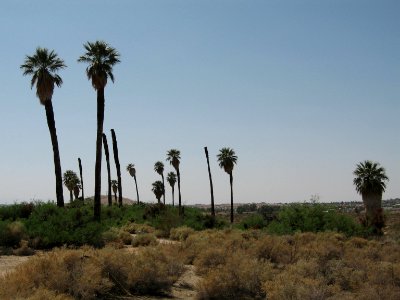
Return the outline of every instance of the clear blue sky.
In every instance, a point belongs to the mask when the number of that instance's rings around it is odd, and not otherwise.
[[[64,80],[63,87],[54,91],[53,102],[63,171],[70,169],[78,171],[77,157],[81,157],[84,165],[85,194],[93,196],[96,122],[96,94],[85,74],[85,65],[75,61],[84,52],[82,44],[87,41],[104,40],[121,52],[121,63],[114,68],[115,84],[109,83],[106,88],[106,107],[104,128],[110,140],[110,128],[116,130],[119,145],[124,196],[135,199],[134,182],[124,169],[129,162],[135,163],[141,201],[155,201],[150,184],[160,178],[153,170],[154,161],[163,160],[167,171],[173,170],[165,161],[167,149],[174,148],[181,149],[182,196],[185,204],[209,203],[209,183],[203,147],[209,147],[217,203],[227,203],[229,199],[229,178],[218,166],[216,158],[219,149],[225,146],[234,148],[239,158],[234,171],[234,196],[236,202],[287,202],[308,200],[312,194],[319,194],[322,201],[339,201],[360,200],[352,184],[352,172],[358,162],[368,159],[380,162],[386,169],[390,180],[384,198],[400,197],[400,33],[400,1],[337,0],[289,1],[224,0],[94,1],[58,1],[2,0],[0,4],[1,69],[0,74],[1,90],[0,203],[37,199],[46,200],[55,198],[55,182],[51,143],[44,110],[19,68],[26,54],[32,54],[37,46],[54,49],[69,67],[60,73]],[[106,175],[104,171],[102,193],[106,192]],[[167,203],[172,198],[167,187]],[[63,192],[68,202],[67,189]]]

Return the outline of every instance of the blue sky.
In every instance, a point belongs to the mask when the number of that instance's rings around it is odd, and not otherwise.
[[[94,174],[96,119],[96,94],[85,74],[85,65],[76,63],[86,41],[104,40],[121,52],[121,63],[114,68],[115,84],[109,83],[106,88],[106,107],[104,129],[110,139],[110,128],[116,129],[122,167],[135,162],[141,201],[155,201],[150,184],[160,178],[152,169],[157,159],[165,162],[167,171],[173,170],[165,161],[167,149],[181,149],[182,198],[185,204],[209,203],[209,183],[203,147],[209,147],[217,203],[227,203],[229,199],[229,177],[217,166],[216,157],[219,149],[226,146],[234,148],[239,158],[234,173],[234,195],[237,202],[284,202],[303,201],[318,193],[322,201],[341,201],[360,200],[352,184],[352,172],[359,161],[369,159],[380,162],[386,169],[390,180],[384,198],[400,197],[400,140],[399,136],[400,92],[400,5],[398,1],[339,0],[289,1],[224,0],[104,1],[17,1],[5,0],[0,2],[0,36],[2,43],[0,78],[2,108],[0,112],[1,137],[0,160],[0,203],[37,199],[46,200],[55,198],[55,183],[51,144],[44,110],[19,68],[27,54],[32,54],[37,46],[54,49],[69,67],[60,73],[64,81],[63,87],[54,91],[53,102],[63,171],[70,169],[78,171],[77,158],[81,157],[84,167],[85,195],[92,195],[94,191]],[[122,178],[124,196],[135,199],[134,182],[124,169]],[[105,171],[101,192],[106,193]],[[167,202],[172,198],[167,187]]]

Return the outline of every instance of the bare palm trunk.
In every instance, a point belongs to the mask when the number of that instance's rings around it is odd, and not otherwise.
[[[180,179],[180,171],[178,167],[177,171],[178,185],[178,191],[179,207],[179,215],[182,216],[183,214],[181,202],[181,196]]]
[[[73,201],[73,191],[71,190],[69,190],[70,194],[70,203],[74,202]]]
[[[119,205],[121,208],[122,204],[122,187],[121,174],[119,158],[118,151],[118,146],[116,136],[114,129],[111,129],[112,138],[113,146],[113,151],[114,157],[117,173],[118,186],[119,198]]]
[[[233,211],[234,213],[233,206],[233,177],[232,172],[228,175],[230,175],[230,181],[231,197],[231,206],[230,219],[231,223],[233,223],[234,217]]]
[[[95,184],[94,207],[94,219],[100,222],[101,214],[101,175],[102,153],[102,140],[104,117],[104,110],[105,104],[104,91],[104,87],[97,89],[97,128],[96,147],[96,151],[95,174]]]
[[[137,204],[139,204],[140,203],[139,198],[139,196],[137,184],[136,175],[134,177],[136,189],[137,197]]]
[[[54,162],[55,169],[56,185],[56,189],[57,207],[63,207],[64,203],[62,183],[62,174],[58,142],[55,123],[54,114],[52,103],[51,99],[48,99],[45,103],[45,108],[48,126],[50,133],[53,150]]]
[[[362,197],[364,203],[366,215],[367,226],[372,226],[377,233],[381,233],[381,231],[384,225],[383,211],[381,206],[382,200],[382,194],[376,193],[374,194],[363,194]]]
[[[115,203],[118,203],[117,198],[117,192],[114,193]]]
[[[210,169],[209,156],[207,147],[204,147],[205,152],[207,161],[209,177],[210,184],[211,202],[211,215],[214,219],[215,217],[214,198],[213,187],[213,185],[211,173]]]
[[[174,186],[172,186],[172,205],[174,208]]]
[[[112,200],[111,185],[111,181],[110,166],[109,155],[109,151],[107,139],[105,134],[103,132],[102,136],[103,140],[103,144],[105,153],[107,167],[108,181],[108,205],[111,206],[112,206]]]
[[[162,172],[161,177],[162,175],[163,190],[164,188],[163,195],[163,202],[165,206],[165,191],[164,176]]]
[[[84,199],[84,191],[83,178],[82,165],[81,160],[82,159],[78,158],[79,169],[80,173],[81,184],[82,194],[82,199],[84,202],[85,197]]]

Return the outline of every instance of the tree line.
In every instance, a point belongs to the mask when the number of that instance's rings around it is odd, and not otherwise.
[[[113,189],[115,198],[117,189],[119,192],[118,204],[122,206],[122,192],[121,175],[115,131],[111,130],[113,142],[114,158],[117,169],[117,181],[112,181],[110,177],[109,154],[106,136],[103,131],[105,103],[104,91],[109,79],[114,83],[113,67],[120,62],[120,55],[117,50],[103,41],[97,41],[84,43],[85,53],[78,58],[78,62],[87,64],[86,74],[97,94],[97,121],[96,144],[95,180],[94,203],[94,218],[100,221],[101,203],[101,183],[102,149],[103,145],[107,162],[108,180],[108,200],[111,204],[111,189]],[[66,67],[64,61],[58,57],[54,50],[38,47],[33,55],[27,55],[24,62],[20,67],[25,75],[31,75],[31,89],[36,85],[36,94],[40,102],[44,106],[52,144],[55,176],[56,180],[56,190],[57,206],[64,207],[62,183],[64,182],[70,193],[70,199],[72,199],[72,194],[79,195],[79,190],[83,188],[82,165],[79,158],[80,179],[68,170],[62,178],[61,162],[52,101],[54,86],[61,87],[63,80],[57,73]],[[378,163],[367,160],[357,164],[356,169],[353,173],[355,177],[353,181],[357,191],[362,197],[366,212],[365,225],[373,227],[375,231],[381,232],[384,222],[381,204],[382,200],[382,195],[386,188],[387,177],[384,168]],[[222,148],[217,156],[219,165],[229,175],[231,202],[230,219],[233,223],[233,169],[238,160],[233,148]],[[174,168],[177,173],[169,172],[166,179],[171,186],[174,200],[174,185],[177,180],[178,186],[178,195],[179,215],[183,215],[182,204],[180,174],[180,150],[172,149],[167,152],[167,160]],[[161,181],[157,181],[152,184],[152,189],[159,203],[162,196],[165,205],[164,164],[159,161],[154,164],[154,170],[161,175]],[[205,147],[210,183],[211,205],[211,215],[215,217],[212,177],[210,172],[208,151]],[[136,170],[133,164],[129,164],[126,169],[135,180],[137,199],[139,203],[139,195],[136,178]]]

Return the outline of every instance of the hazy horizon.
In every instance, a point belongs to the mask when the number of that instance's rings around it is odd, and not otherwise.
[[[321,202],[360,201],[353,185],[353,171],[359,162],[367,159],[379,162],[386,170],[389,181],[383,199],[400,198],[400,144],[398,119],[400,114],[400,25],[398,1],[316,1],[260,1],[228,0],[212,1],[104,1],[51,1],[5,0],[0,3],[0,35],[3,46],[0,75],[2,107],[0,114],[2,145],[0,152],[0,204],[33,200],[55,200],[55,180],[52,148],[44,110],[30,86],[30,78],[21,76],[20,64],[40,46],[55,50],[68,67],[59,73],[64,82],[62,88],[55,88],[53,102],[60,152],[62,172],[71,169],[78,173],[78,156],[82,159],[86,197],[94,194],[94,179],[96,120],[96,94],[85,74],[86,64],[77,63],[77,58],[84,53],[83,44],[88,41],[104,40],[121,52],[121,63],[114,67],[115,83],[109,81],[105,90],[105,113],[104,130],[111,145],[111,127],[116,131],[121,165],[123,196],[135,200],[136,196],[133,178],[125,170],[128,163],[135,163],[140,199],[145,202],[156,202],[150,185],[161,177],[152,169],[156,161],[164,161],[166,174],[174,169],[165,161],[167,149],[175,148],[181,151],[182,200],[184,204],[207,204],[210,200],[207,166],[203,146],[208,146],[216,204],[229,203],[229,177],[217,164],[216,156],[221,147],[232,147],[238,156],[238,163],[234,170],[234,201],[238,203],[263,202],[271,203],[303,201],[318,193]],[[106,166],[103,152],[101,193],[106,194]],[[166,183],[166,201],[171,202],[171,189]],[[69,203],[69,192],[64,186],[64,201]],[[116,174],[110,146],[113,180]]]

